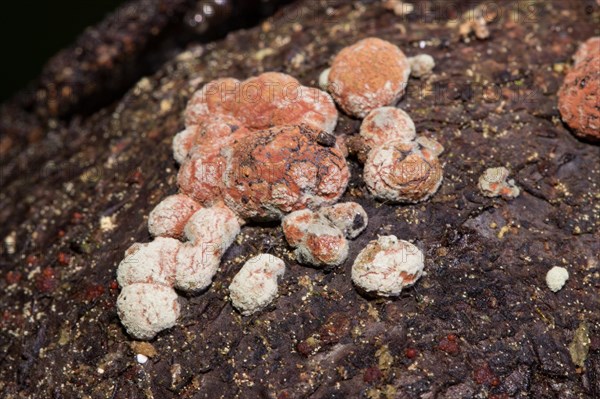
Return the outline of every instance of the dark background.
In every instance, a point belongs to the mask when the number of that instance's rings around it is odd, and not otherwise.
[[[0,13],[0,43],[2,66],[2,76],[0,88],[0,102],[4,101],[17,91],[25,87],[29,82],[37,77],[47,60],[59,51],[74,42],[77,37],[88,27],[102,20],[106,14],[112,11],[126,0],[13,0],[3,3]]]

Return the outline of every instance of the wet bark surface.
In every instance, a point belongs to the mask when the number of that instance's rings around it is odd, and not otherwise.
[[[600,397],[600,147],[576,140],[559,118],[556,95],[578,44],[599,31],[600,7],[593,1],[507,2],[490,9],[489,39],[461,38],[456,20],[475,3],[418,3],[413,13],[400,17],[376,2],[323,1],[292,4],[256,28],[234,32],[221,41],[191,45],[170,58],[155,74],[142,78],[110,105],[80,114],[77,97],[67,97],[65,117],[45,99],[26,92],[0,109],[1,137],[0,248],[0,397],[92,398],[589,398]],[[266,71],[285,71],[305,84],[315,86],[320,73],[341,48],[371,35],[396,43],[408,55],[430,53],[438,63],[431,78],[412,80],[399,106],[413,116],[418,132],[435,138],[443,144],[444,181],[439,192],[424,204],[395,205],[376,202],[365,188],[361,165],[351,158],[352,179],[344,198],[362,203],[370,218],[368,229],[350,244],[350,257],[341,267],[324,271],[297,265],[278,225],[247,225],[225,256],[214,283],[204,294],[182,297],[182,316],[177,326],[143,346],[127,336],[116,315],[115,268],[132,242],[148,242],[147,214],[163,197],[176,192],[176,166],[170,147],[173,136],[183,128],[182,110],[194,91],[214,78],[229,76],[241,79]],[[413,242],[426,253],[426,276],[396,299],[373,299],[362,297],[351,284],[350,269],[355,256],[370,241],[388,233]],[[277,298],[269,308],[250,317],[241,317],[228,302],[227,287],[245,260],[264,251],[282,257],[288,266]],[[507,166],[523,192],[512,201],[482,197],[476,181],[487,167]],[[97,82],[97,75],[80,72],[78,63],[63,56],[39,82],[56,82],[60,73],[80,73],[86,84]],[[571,275],[565,287],[555,294],[545,286],[545,273],[553,266],[565,266]],[[568,345],[583,342],[575,332],[583,324],[590,340],[587,353],[574,364]],[[335,134],[356,134],[361,122],[342,115]],[[121,25],[103,24],[99,29],[109,37],[125,33]],[[135,362],[135,353],[147,353],[151,358],[144,366]],[[88,44],[99,49],[105,39]]]

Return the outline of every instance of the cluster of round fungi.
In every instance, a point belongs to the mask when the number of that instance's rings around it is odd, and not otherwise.
[[[368,216],[360,205],[352,202],[337,203],[347,187],[349,172],[344,149],[333,134],[338,116],[334,101],[351,116],[365,117],[358,138],[367,150],[364,175],[369,190],[376,198],[401,202],[417,202],[429,198],[438,188],[442,179],[441,166],[437,158],[444,148],[434,140],[417,136],[414,124],[406,113],[390,106],[404,94],[411,64],[397,46],[379,39],[369,38],[342,50],[335,59],[324,84],[329,92],[303,86],[293,77],[272,71],[243,81],[229,78],[209,82],[190,99],[185,112],[185,129],[173,139],[173,157],[181,165],[177,177],[179,193],[165,198],[149,215],[148,228],[155,240],[146,244],[133,244],[116,270],[122,290],[117,302],[119,317],[129,333],[137,339],[152,339],[159,331],[174,326],[181,310],[176,290],[197,293],[209,287],[224,255],[245,223],[282,220],[283,231],[299,262],[318,267],[338,266],[347,260],[349,240],[356,238],[367,226]],[[390,236],[371,242],[353,263],[352,280],[362,290],[385,296],[398,295],[402,288],[412,284],[422,275],[423,255],[413,245]],[[249,315],[267,306],[277,296],[277,281],[285,272],[284,261],[266,253],[247,260],[229,286],[231,303],[243,315]],[[433,65],[432,60],[425,59],[417,74],[423,77]],[[378,60],[377,67],[372,64],[372,56]]]

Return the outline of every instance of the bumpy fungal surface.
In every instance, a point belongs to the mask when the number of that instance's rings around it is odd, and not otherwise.
[[[435,66],[435,61],[431,55],[425,54],[420,54],[413,57],[408,58],[409,63],[411,68],[411,76],[418,78],[420,78],[430,75]]]
[[[191,243],[208,247],[212,246],[219,255],[223,254],[228,247],[232,244],[240,230],[240,225],[235,214],[223,204],[220,203],[208,208],[203,208],[194,213],[189,219],[185,227],[185,236]]]
[[[347,259],[349,246],[346,238],[355,238],[365,229],[368,222],[368,215],[358,203],[348,202],[322,208],[316,212],[306,209],[293,212],[285,216],[282,221],[282,228],[287,241],[291,246],[296,248],[295,252],[297,260],[302,263],[318,267],[331,266],[337,266],[341,264]]]
[[[318,83],[320,88],[323,90],[328,90],[330,68],[326,68],[328,69],[323,70],[319,77]]]
[[[421,277],[424,266],[424,255],[416,246],[406,241],[400,240],[393,236],[382,236],[368,244],[358,255],[352,267],[352,280],[356,286],[368,293],[384,296],[398,296],[404,288],[411,286]]]
[[[557,292],[561,290],[569,278],[569,274],[567,270],[563,267],[555,266],[548,271],[546,275],[546,284],[553,292]]]
[[[182,245],[177,254],[176,260],[175,279],[174,281],[175,287],[186,292],[197,292],[205,289],[211,284],[220,264],[221,256],[221,248],[216,248],[211,244],[198,244],[194,245],[187,243]]]
[[[520,189],[515,184],[514,179],[507,180],[510,173],[508,169],[504,167],[498,167],[496,168],[490,168],[486,169],[479,179],[478,186],[483,195],[490,197],[494,197],[501,196],[506,199],[513,199],[520,195]]]
[[[229,287],[232,304],[242,315],[247,316],[252,314],[264,308],[273,301],[278,292],[278,278],[284,274],[285,270],[285,263],[281,259],[269,254],[261,254],[248,260],[234,277]]]
[[[360,136],[368,147],[372,149],[390,142],[398,140],[405,142],[413,141],[416,137],[416,128],[413,121],[407,113],[400,109],[393,107],[382,107],[372,110],[364,119],[360,128]]]
[[[600,52],[597,46],[594,51],[588,48],[598,42],[595,38],[593,43],[580,49],[576,57],[576,63],[567,75],[558,93],[559,99],[558,106],[562,119],[574,132],[578,137],[594,141],[600,141]]]
[[[320,213],[335,226],[342,231],[346,238],[353,239],[360,235],[368,225],[368,216],[367,214],[361,205],[355,202],[344,202],[320,209]]]
[[[287,241],[291,246],[296,247],[301,244],[305,237],[309,226],[315,221],[315,213],[309,209],[304,209],[287,214],[282,220],[282,228]]]
[[[155,237],[169,237],[178,238],[182,237],[184,228],[189,218],[202,206],[188,196],[181,194],[175,194],[167,197],[163,200],[150,212],[148,220],[148,231]]]
[[[437,141],[431,138],[430,138],[423,136],[418,136],[415,141],[423,147],[430,151],[432,153],[436,156],[437,156],[441,155],[444,151],[444,147]]]
[[[200,124],[205,120],[217,114],[232,116],[240,121],[244,127],[255,130],[266,129],[273,126],[306,124],[318,130],[332,132],[337,124],[337,110],[329,94],[318,89],[304,86],[296,79],[286,74],[274,72],[268,72],[244,81],[228,78],[215,80],[207,84],[192,97],[186,109],[185,116],[187,127]]]
[[[334,225],[328,219],[317,217],[307,228],[304,238],[297,247],[295,252],[297,260],[301,263],[318,267],[331,266],[337,266],[343,263],[347,259],[349,246],[343,232]]]
[[[174,137],[172,146],[175,160],[180,164],[184,163],[190,152],[196,146],[200,145],[203,152],[208,153],[217,151],[221,148],[229,144],[235,133],[240,134],[249,134],[248,130],[242,126],[241,122],[231,116],[216,114],[207,119],[203,119],[199,124],[191,125]]]
[[[373,109],[392,104],[399,100],[405,92],[410,70],[410,66],[407,58],[399,48],[391,43],[377,38],[367,38],[341,50],[333,61],[328,78],[328,88],[337,104],[348,114],[362,118]]]
[[[600,37],[592,37],[585,42],[580,45],[577,51],[573,56],[574,64],[576,65],[583,61],[595,53],[597,54],[600,50]]]
[[[336,140],[326,140],[329,136],[305,126],[283,126],[256,132],[251,135],[235,141],[227,155],[227,168],[223,176],[223,195],[226,205],[240,217],[246,220],[278,220],[287,213],[304,208],[314,208],[335,203],[345,191],[349,178],[349,172],[346,161],[340,150],[331,145]],[[320,144],[325,139],[325,145]]]
[[[378,147],[370,151],[364,167],[364,178],[368,188],[372,195],[379,199],[395,202],[414,203],[426,200],[434,194],[440,186],[443,179],[443,172],[442,167],[435,153],[417,142],[410,142],[394,141]]]
[[[158,237],[154,241],[144,244],[136,243],[126,250],[125,257],[120,263],[117,269],[117,281],[121,287],[125,287],[129,285],[137,283],[160,284],[172,286],[175,277],[176,255],[182,245],[180,241],[172,238]]]
[[[174,326],[180,314],[180,307],[177,294],[171,287],[165,285],[155,284],[136,283],[123,287],[117,301],[117,306],[119,318],[129,334],[137,339],[152,339],[159,332]]]
[[[199,147],[195,147],[189,156],[181,166],[177,176],[177,183],[182,193],[189,196],[203,205],[211,205],[221,199],[221,191],[223,183],[223,174],[227,165],[227,161],[220,151]]]

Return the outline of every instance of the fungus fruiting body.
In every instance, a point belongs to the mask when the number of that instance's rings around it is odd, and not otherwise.
[[[405,92],[410,70],[410,66],[407,58],[399,48],[391,43],[377,38],[367,38],[341,50],[333,60],[328,77],[328,88],[337,104],[348,114],[362,118],[373,109],[392,104],[399,100]]]
[[[553,291],[553,292],[557,292],[561,290],[569,278],[569,274],[567,270],[563,267],[555,266],[548,271],[546,275],[546,283],[549,289]]]
[[[368,293],[383,296],[398,296],[403,289],[412,285],[422,276],[424,265],[424,257],[422,252],[415,246],[407,241],[399,240],[394,236],[382,236],[375,240],[370,242],[357,256],[352,267],[352,280],[356,286]]]
[[[442,145],[433,139],[422,136],[417,136],[415,124],[407,113],[394,107],[381,107],[372,110],[362,122],[360,130],[359,139],[351,142],[353,151],[364,164],[363,176],[368,189],[377,198],[381,200],[404,203],[414,203],[426,200],[432,196],[439,188],[443,179],[443,170],[438,158],[444,149]]]
[[[494,168],[490,168],[486,169],[479,179],[478,186],[483,195],[490,197],[494,197],[501,196],[506,199],[512,199],[518,197],[520,193],[520,189],[515,184],[514,179],[507,180],[510,173],[508,169],[504,167],[498,167]]]
[[[175,277],[176,255],[181,245],[181,241],[171,238],[158,237],[150,243],[141,244],[137,243],[132,245],[126,252],[124,258],[120,263],[117,270],[117,280],[120,286],[124,287],[129,285],[138,283],[157,284],[172,286]]]
[[[343,233],[330,222],[323,218],[317,218],[308,227],[303,241],[297,247],[295,253],[299,262],[319,267],[328,266],[337,266],[344,262],[348,255],[348,243]]]
[[[576,52],[573,56],[574,65],[577,65],[592,55],[597,54],[600,49],[600,36],[590,38],[586,41],[581,44]]]
[[[269,72],[241,81],[231,78],[219,79],[208,83],[192,97],[187,106],[185,118],[187,127],[197,125],[216,114],[227,115],[238,119],[245,128],[256,130],[264,129],[274,126],[305,124],[315,129],[330,132],[334,131],[337,121],[337,111],[329,94],[318,89],[304,86],[294,78],[286,74],[274,72]]]
[[[600,141],[600,51],[598,51],[599,38],[592,38],[582,46],[575,56],[575,65],[568,73],[558,93],[559,99],[558,106],[562,119],[574,132],[578,137],[594,141]]]
[[[129,334],[138,339],[151,339],[159,332],[174,326],[180,313],[180,307],[177,293],[169,286],[158,284],[154,284],[139,283],[124,286],[117,300],[117,307],[120,320],[127,330]]]
[[[196,292],[204,290],[211,284],[220,264],[222,247],[215,248],[212,244],[203,244],[193,245],[190,243],[184,243],[181,247],[176,256],[176,264],[174,284],[176,288],[186,292]]]
[[[420,78],[430,75],[435,66],[435,61],[431,55],[425,54],[420,54],[413,57],[408,58],[409,63],[411,68],[411,76],[418,78]]]
[[[348,202],[322,208],[316,212],[306,209],[293,212],[285,216],[282,221],[283,232],[289,244],[296,248],[295,252],[297,260],[302,263],[317,267],[338,266],[347,259],[349,246],[347,238],[355,238],[365,229],[368,222],[368,218],[363,208],[357,203]]]
[[[376,198],[393,202],[414,203],[426,200],[434,194],[440,186],[443,178],[443,172],[442,167],[436,155],[418,143],[414,142],[393,141],[387,144],[377,147],[370,152],[364,167],[364,178],[369,190]]]
[[[278,279],[285,273],[285,263],[281,259],[269,254],[261,254],[248,260],[234,277],[229,287],[230,296],[233,306],[240,311],[242,315],[248,316],[262,309],[272,302],[277,295],[278,291]]]
[[[188,196],[181,194],[177,194],[165,198],[150,212],[148,220],[148,229],[151,234],[156,237],[163,236],[167,237],[180,238],[183,234],[183,230],[188,220],[201,206]]]
[[[364,118],[360,128],[360,136],[368,147],[372,149],[390,142],[398,140],[405,142],[413,141],[416,137],[416,128],[413,121],[407,113],[395,107],[381,107],[373,110]]]
[[[198,210],[190,217],[185,226],[184,232],[187,239],[192,243],[207,246],[211,246],[221,254],[232,244],[240,230],[240,225],[236,216],[231,210],[222,204],[217,204],[209,208],[203,208]]]
[[[287,213],[301,209],[330,205],[336,202],[345,191],[349,178],[349,172],[345,158],[338,148],[318,143],[323,134],[303,125],[278,127],[267,130],[255,132],[252,136],[247,137],[233,143],[228,156],[230,160],[223,175],[223,195],[225,203],[241,218],[255,220],[277,220]]]
[[[360,204],[353,202],[344,202],[320,209],[320,213],[337,227],[348,239],[354,239],[364,231],[368,224],[368,216],[364,209]]]

